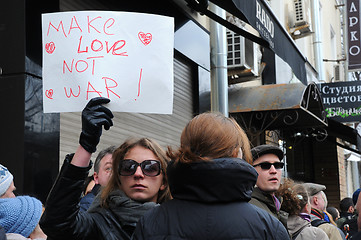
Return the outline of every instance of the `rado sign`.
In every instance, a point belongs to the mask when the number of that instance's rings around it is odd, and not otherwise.
[[[275,46],[273,38],[274,38],[274,34],[275,30],[274,23],[272,19],[266,9],[262,7],[260,3],[256,0],[256,16],[257,20],[256,23],[256,27],[258,31],[269,43],[272,50]]]

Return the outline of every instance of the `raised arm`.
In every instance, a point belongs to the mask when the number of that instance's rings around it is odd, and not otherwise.
[[[66,158],[59,174],[48,197],[43,215],[40,222],[41,227],[46,235],[51,239],[91,239],[92,231],[96,231],[93,225],[94,221],[90,214],[79,214],[79,203],[85,178],[87,177],[91,166],[90,158],[92,153],[96,151],[96,147],[99,142],[103,126],[107,131],[113,124],[112,120],[113,116],[111,111],[103,105],[111,100],[104,98],[95,98],[90,100],[82,112],[82,131],[79,140],[79,146],[74,154],[68,154]]]
[[[113,124],[112,120],[113,116],[112,112],[109,109],[102,105],[110,102],[110,100],[105,98],[98,97],[91,99],[82,112],[82,131],[80,135],[79,141],[79,145],[71,162],[73,165],[81,167],[86,167],[89,165],[91,154],[96,151],[96,147],[100,141],[100,137],[102,133],[102,126],[107,131]]]

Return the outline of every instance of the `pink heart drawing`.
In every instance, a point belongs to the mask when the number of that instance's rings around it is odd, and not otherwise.
[[[139,32],[138,35],[138,36],[140,40],[145,46],[149,44],[152,40],[152,34],[150,33]]]
[[[53,99],[53,89],[48,89],[50,90],[46,90],[45,93],[46,97],[50,98],[48,99]]]
[[[48,42],[50,43],[46,43],[45,48],[47,53],[52,54],[53,53],[55,49],[55,46],[54,42]]]

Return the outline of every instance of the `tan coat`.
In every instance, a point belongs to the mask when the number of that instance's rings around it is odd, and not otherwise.
[[[318,228],[322,229],[327,235],[328,236],[330,240],[342,240],[342,239],[341,235],[337,227],[331,224],[327,223],[326,224],[322,224],[318,226]]]
[[[288,230],[293,240],[294,236],[298,236],[294,239],[296,240],[329,240],[329,238],[325,232],[319,228],[311,226],[311,223],[306,220],[305,220],[300,217],[295,215],[291,215],[290,217],[289,215],[287,222]]]
[[[323,223],[318,226],[318,228],[322,229],[327,235],[328,236],[330,240],[343,240],[343,237],[342,237],[339,229],[335,226],[329,223]],[[321,212],[313,208],[312,207],[312,212],[310,216],[311,216],[311,221],[318,220],[316,219],[321,219],[321,218],[317,216],[323,216],[324,213]],[[323,217],[322,218],[323,220]]]

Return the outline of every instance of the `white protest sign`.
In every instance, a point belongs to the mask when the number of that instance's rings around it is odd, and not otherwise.
[[[174,18],[150,14],[123,12],[99,11],[80,11],[42,14],[43,58],[43,104],[44,112],[72,112],[81,111],[90,99],[99,96],[108,98],[112,101],[106,106],[114,111],[171,114],[173,106],[173,58],[174,36]]]

